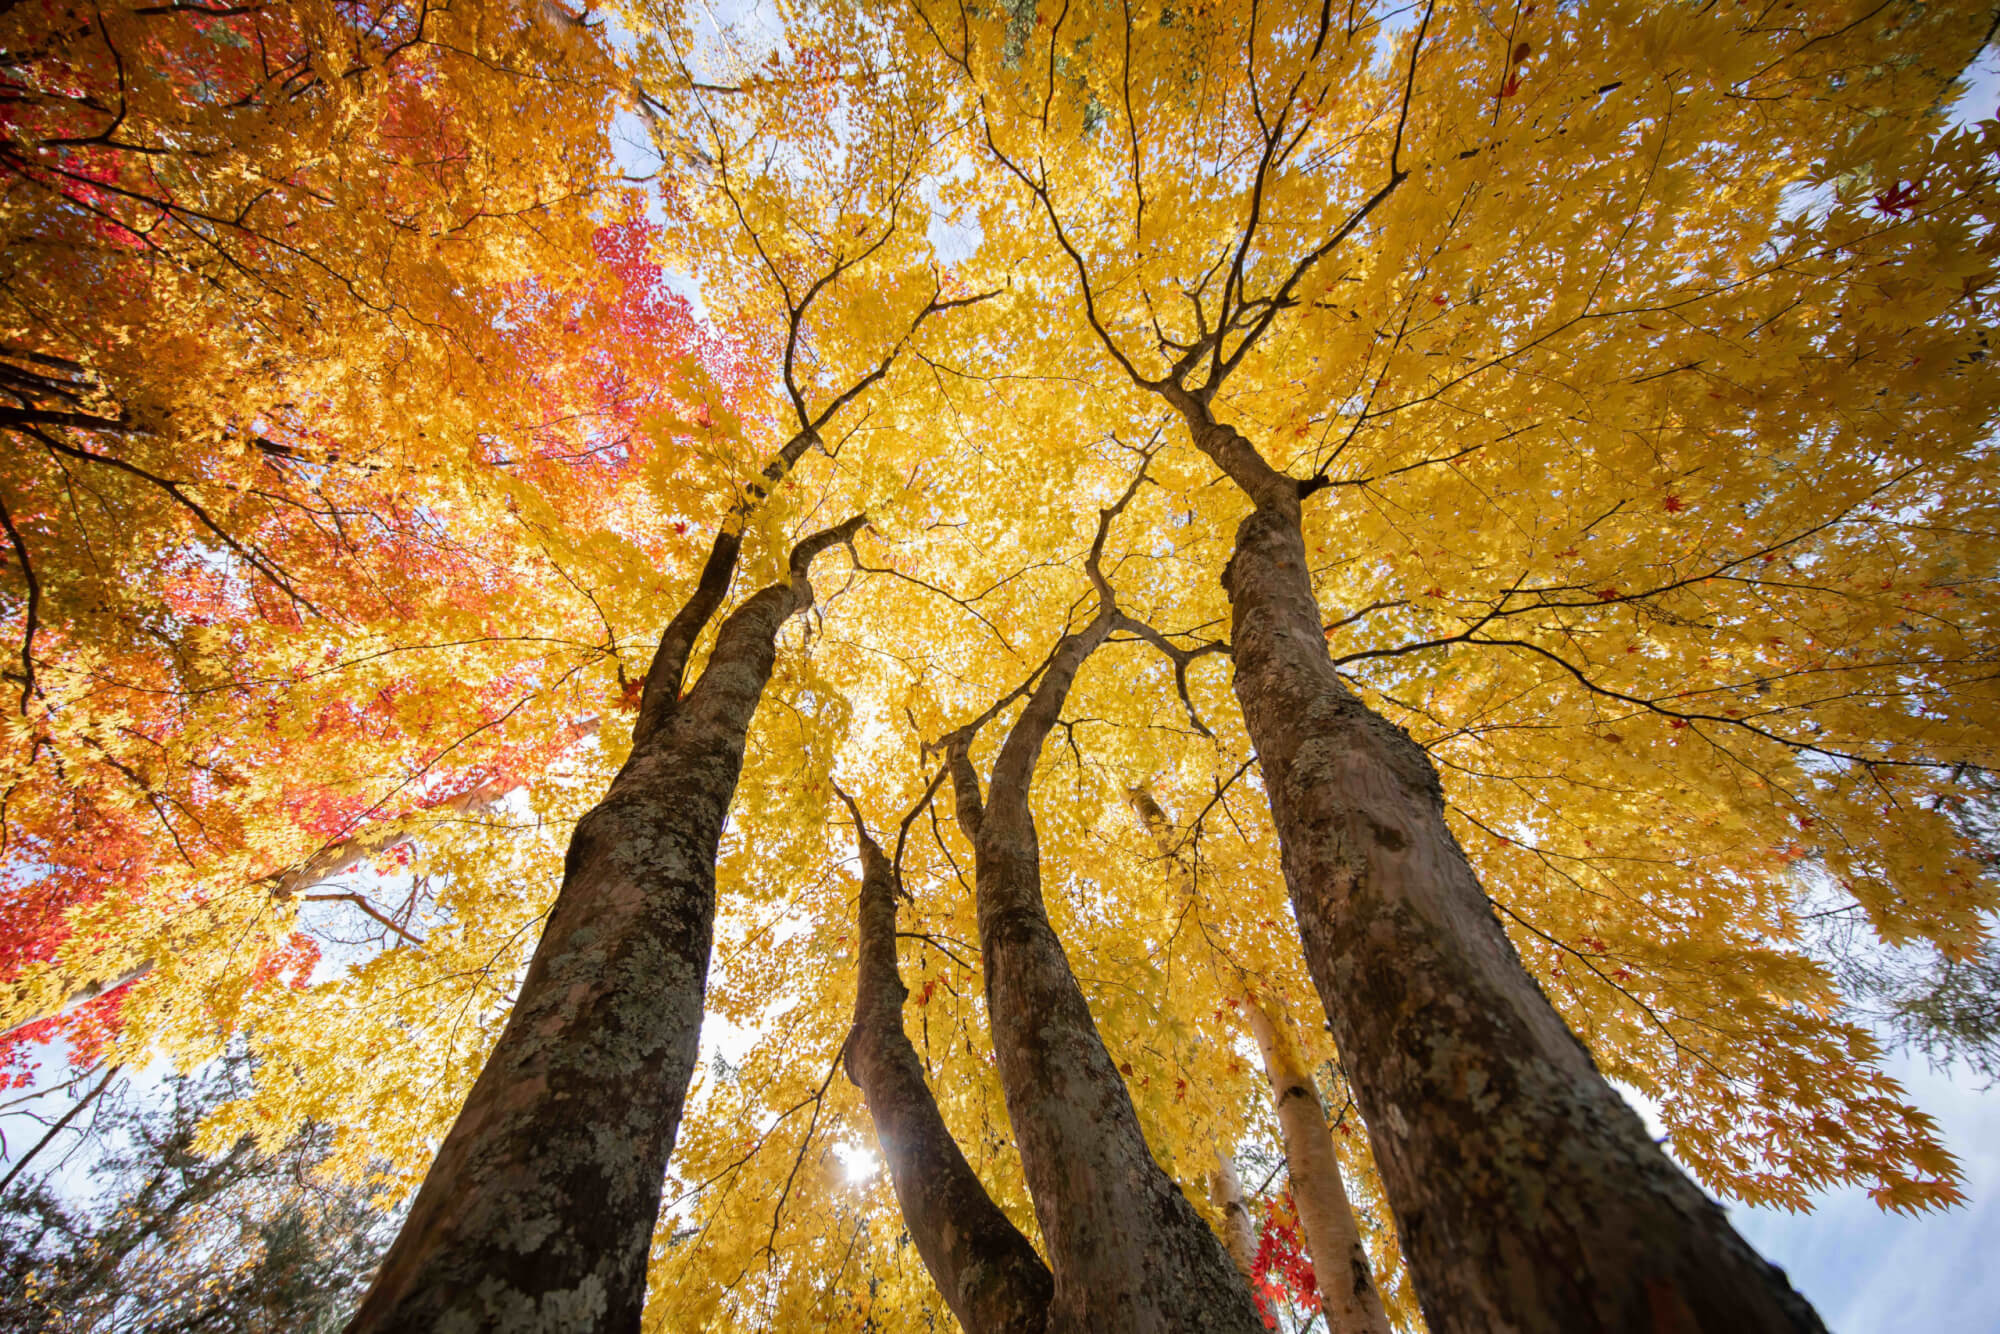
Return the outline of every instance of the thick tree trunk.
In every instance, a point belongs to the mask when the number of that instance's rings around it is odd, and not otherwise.
[[[1390,1334],[1389,1323],[1362,1243],[1316,1084],[1299,1066],[1258,998],[1246,1000],[1248,1019],[1264,1059],[1274,1109],[1283,1139],[1292,1194],[1321,1297],[1329,1334]]]
[[[906,1226],[934,1281],[967,1334],[1040,1334],[1046,1327],[1054,1281],[1030,1243],[992,1201],[940,1116],[918,1057],[903,1027],[902,1012],[907,992],[899,976],[895,941],[896,885],[889,860],[854,811],[863,869],[859,908],[858,984],[854,1023],[844,1057],[849,1076],[864,1093]]]
[[[1245,489],[1256,508],[1241,524],[1224,581],[1232,606],[1235,687],[1266,782],[1305,953],[1361,1109],[1426,1316],[1434,1331],[1822,1330],[1809,1305],[1731,1229],[1723,1213],[1653,1142],[1638,1116],[1606,1082],[1522,965],[1445,821],[1441,786],[1427,756],[1403,731],[1371,712],[1340,679],[1327,653],[1300,526],[1300,484],[1269,468],[1239,433],[1214,421],[1198,398],[1175,396],[1199,447]]]
[[[1104,515],[1090,561],[1102,606],[1087,629],[1064,638],[995,761],[984,808],[963,732],[948,745],[958,819],[974,848],[977,915],[997,1069],[1056,1284],[1048,1328],[1054,1334],[1075,1332],[1263,1331],[1265,1327],[1247,1286],[1211,1229],[1151,1155],[1125,1084],[1107,1052],[1042,900],[1037,834],[1029,803],[1033,769],[1080,664],[1109,633],[1115,614],[1109,587],[1097,569],[1108,521],[1125,502]]]
[[[349,1330],[354,1334],[445,1330],[636,1331],[644,1298],[646,1266],[664,1179],[697,1049],[714,913],[714,862],[723,820],[739,777],[748,723],[771,673],[778,627],[812,602],[807,572],[814,555],[860,527],[857,519],[801,542],[792,554],[789,582],[761,589],[725,620],[703,675],[684,698],[676,698],[687,654],[727,587],[736,540],[725,532],[693,598],[669,627],[649,675],[631,756],[600,803],[580,820],[570,843],[563,883],[507,1024]]]

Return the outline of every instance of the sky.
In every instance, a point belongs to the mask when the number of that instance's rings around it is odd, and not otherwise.
[[[1955,1334],[2000,1334],[2000,1088],[1984,1089],[1962,1068],[1935,1073],[1919,1058],[1898,1057],[1888,1063],[1918,1105],[1938,1118],[1948,1148],[1961,1158],[1969,1203],[1959,1209],[1910,1217],[1885,1214],[1859,1189],[1823,1193],[1811,1214],[1795,1215],[1779,1209],[1731,1207],[1732,1222],[1766,1258],[1786,1269],[1795,1286],[1812,1302],[1833,1334],[1909,1334],[1914,1331],[1951,1330]]]
[[[1823,1193],[1810,1214],[1737,1206],[1729,1210],[1733,1223],[1766,1258],[1786,1269],[1794,1284],[1815,1305],[1832,1334],[1883,1334],[1950,1329],[1956,1334],[2000,1334],[2000,1088],[1984,1089],[1964,1067],[1934,1071],[1920,1058],[1898,1057],[1887,1063],[1919,1107],[1937,1117],[1947,1147],[1962,1160],[1968,1204],[1955,1210],[1912,1217],[1883,1214],[1859,1188]],[[2000,52],[1990,45],[1969,73],[1953,113],[1962,124],[1994,114],[2000,99]]]

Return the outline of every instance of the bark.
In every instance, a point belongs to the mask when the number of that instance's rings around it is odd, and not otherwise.
[[[0,1043],[12,1037],[20,1030],[47,1019],[62,1016],[110,991],[149,975],[155,966],[151,959],[143,959],[118,973],[92,980],[74,989],[55,1004],[28,1011],[25,1016],[16,1020],[0,1031]],[[24,999],[25,987],[17,990],[17,1002]]]
[[[932,1278],[967,1334],[1038,1334],[1046,1328],[1054,1280],[1029,1242],[990,1198],[941,1117],[901,1018],[907,992],[897,970],[895,879],[889,860],[862,824],[855,812],[863,871],[859,908],[858,984],[854,1022],[844,1058],[850,1079],[863,1091],[906,1226]]]
[[[1211,1177],[1212,1198],[1223,1214],[1222,1238],[1230,1258],[1247,1281],[1252,1278],[1257,1247],[1253,1223],[1233,1160],[1218,1147],[1216,1151],[1217,1166]]]
[[[1245,1007],[1266,1066],[1274,1110],[1281,1129],[1293,1198],[1320,1293],[1329,1334],[1390,1334],[1389,1323],[1364,1249],[1317,1088],[1309,1075],[1301,1069],[1264,1009],[1253,996]]]
[[[1234,684],[1264,775],[1306,956],[1362,1113],[1426,1317],[1435,1331],[1822,1330],[1809,1305],[1733,1231],[1719,1208],[1651,1140],[1638,1116],[1604,1080],[1520,962],[1445,820],[1441,785],[1426,755],[1405,732],[1371,712],[1342,681],[1328,656],[1300,527],[1300,484],[1268,467],[1239,432],[1213,420],[1202,397],[1172,391],[1199,447],[1243,487],[1256,508],[1241,524],[1223,582],[1232,604]]]
[[[1081,662],[1107,636],[1116,614],[1107,585],[1096,569],[1106,530],[1101,522],[1091,564],[1103,606],[1089,627],[1063,639],[995,761],[988,800],[983,806],[963,732],[948,747],[959,822],[974,847],[977,915],[996,1065],[1056,1284],[1048,1328],[1054,1334],[1076,1331],[1236,1331],[1259,1334],[1265,1327],[1251,1294],[1212,1230],[1152,1157],[1125,1084],[1106,1050],[1042,900],[1036,827],[1028,804],[1033,769]]]
[[[600,803],[579,821],[569,847],[562,885],[505,1029],[431,1169],[407,1219],[349,1330],[353,1334],[393,1331],[637,1331],[645,1290],[646,1266],[663,1184],[697,1050],[714,915],[714,862],[723,820],[740,772],[747,726],[773,667],[777,629],[813,600],[807,573],[814,556],[859,528],[860,518],[802,541],[792,552],[789,581],[761,589],[724,620],[706,669],[684,698],[675,698],[686,654],[665,636],[647,680],[668,702],[642,713],[631,756]]]

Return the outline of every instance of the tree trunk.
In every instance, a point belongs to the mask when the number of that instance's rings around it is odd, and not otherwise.
[[[1426,1316],[1434,1331],[1822,1330],[1809,1305],[1731,1229],[1723,1213],[1652,1141],[1639,1117],[1605,1081],[1522,965],[1445,820],[1441,785],[1425,754],[1407,734],[1370,711],[1341,680],[1327,653],[1300,525],[1300,483],[1270,468],[1238,431],[1214,421],[1203,400],[1181,391],[1173,395],[1202,450],[1244,488],[1256,508],[1240,525],[1223,583],[1231,601],[1235,688],[1264,774],[1306,957],[1355,1092]]]
[[[1243,1007],[1265,1063],[1274,1114],[1281,1128],[1294,1199],[1331,1334],[1390,1334],[1387,1317],[1375,1285],[1344,1184],[1316,1085],[1294,1058],[1290,1046],[1282,1040],[1250,978],[1232,964],[1223,963],[1236,974]],[[1192,868],[1171,842],[1172,823],[1144,784],[1127,788],[1128,801],[1162,852],[1183,876],[1185,893],[1194,893]]]
[[[1283,1139],[1292,1194],[1322,1302],[1329,1334],[1390,1334],[1390,1326],[1360,1237],[1316,1084],[1300,1067],[1257,997],[1249,997],[1245,1006],[1253,1033],[1263,1055],[1274,1109]]]
[[[1093,1331],[1262,1333],[1265,1327],[1247,1286],[1210,1227],[1151,1156],[1124,1081],[1108,1054],[1042,900],[1037,835],[1029,801],[1033,770],[1081,663],[1108,634],[1117,612],[1099,564],[1108,524],[1133,492],[1103,514],[1088,565],[1101,605],[1089,627],[1062,640],[995,760],[986,804],[968,756],[971,734],[962,731],[947,742],[958,820],[974,848],[977,915],[996,1065],[1054,1277],[1050,1334]]]
[[[1230,1156],[1218,1146],[1215,1151],[1217,1165],[1211,1177],[1212,1198],[1223,1214],[1222,1238],[1228,1254],[1247,1282],[1252,1279],[1257,1246],[1253,1223],[1235,1166]]]
[[[723,819],[740,773],[747,726],[773,667],[778,627],[813,600],[807,572],[814,555],[858,529],[860,518],[802,541],[792,552],[789,581],[759,590],[724,621],[703,675],[683,699],[677,691],[691,646],[726,591],[737,553],[732,530],[720,536],[695,594],[668,627],[648,677],[631,755],[601,802],[578,822],[566,859],[563,883],[507,1025],[422,1186],[414,1206],[350,1328],[351,1334],[434,1330],[637,1331],[646,1288],[646,1267],[664,1179],[697,1049],[714,914],[714,865]]]
[[[1054,1280],[1033,1247],[990,1198],[940,1116],[916,1052],[903,1027],[902,1011],[907,992],[898,973],[895,934],[896,884],[892,866],[850,802],[855,817],[863,869],[859,908],[859,952],[855,1019],[844,1057],[848,1075],[863,1091],[905,1223],[929,1272],[966,1334],[1040,1334],[1046,1327]]]

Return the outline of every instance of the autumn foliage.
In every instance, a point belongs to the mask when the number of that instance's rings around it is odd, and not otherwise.
[[[954,826],[944,740],[975,720],[1012,720],[1062,637],[1088,623],[1101,590],[1086,563],[1100,510],[1135,487],[1101,555],[1124,616],[1080,671],[1033,775],[1043,898],[1156,1160],[1201,1208],[1213,1152],[1278,1142],[1239,1006],[1250,991],[1283,1003],[1330,1111],[1354,1094],[1306,960],[1263,777],[1233,685],[1228,561],[1249,503],[1189,427],[1207,413],[1297,486],[1318,637],[1353,694],[1429,756],[1450,826],[1518,957],[1601,1071],[1657,1108],[1674,1158],[1722,1197],[1797,1209],[1842,1186],[1906,1212],[1961,1203],[1959,1165],[1813,942],[1822,919],[1943,964],[1984,958],[2000,885],[1968,812],[1996,764],[1993,313],[2000,123],[1957,99],[1988,18],[1970,5],[1384,7],[782,4],[775,32],[637,0],[604,16],[540,2],[110,6],[25,0],[0,14],[0,826],[0,1079],[26,1082],[38,1043],[65,1038],[72,1062],[199,1061],[242,1039],[260,1056],[257,1092],[216,1114],[213,1143],[334,1126],[334,1164],[399,1196],[416,1187],[498,1036],[561,881],[569,833],[625,761],[652,651],[720,531],[744,535],[733,605],[778,578],[797,537],[865,513],[870,526],[821,555],[812,610],[783,628],[722,840],[708,1022],[651,1254],[649,1327],[918,1329],[944,1309],[869,1158],[868,1108],[836,1071],[855,1006],[854,829],[836,782],[898,860],[904,1023],[944,1119],[992,1198],[1031,1239],[1040,1235],[993,1058],[969,843]],[[1390,1317],[1420,1319],[1367,1133],[1335,1142]],[[1282,1178],[1255,1204],[1265,1309],[1316,1310],[1314,1280]],[[802,419],[856,387],[781,483],[756,480]],[[1156,793],[1165,834],[1132,820],[1137,785]],[[971,744],[989,773],[1001,724]]]

